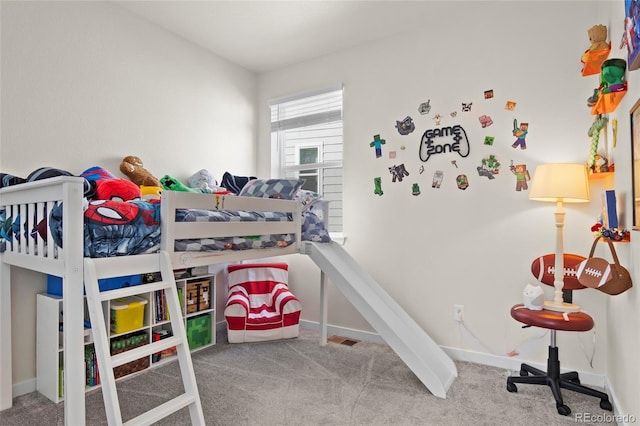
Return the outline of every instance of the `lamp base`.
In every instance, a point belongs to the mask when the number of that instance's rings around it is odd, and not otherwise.
[[[568,303],[557,303],[554,301],[544,301],[544,309],[550,310],[558,312],[578,312],[581,310],[579,305]]]

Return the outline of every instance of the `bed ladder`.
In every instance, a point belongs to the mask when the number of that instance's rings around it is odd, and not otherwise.
[[[149,425],[188,406],[192,425],[204,425],[205,423],[189,348],[171,263],[168,253],[161,251],[160,253],[106,258],[84,258],[84,277],[87,302],[91,323],[108,425]],[[172,347],[176,347],[184,389],[184,393],[130,420],[123,422],[115,381],[114,368]],[[110,312],[103,312],[108,305],[104,302],[117,298],[161,290],[164,290],[169,311],[173,336],[135,348],[112,356],[110,352],[110,340],[106,327],[106,319]],[[161,272],[161,281],[102,292],[99,291],[98,279],[155,272]],[[148,303],[145,309],[149,309],[152,304]]]

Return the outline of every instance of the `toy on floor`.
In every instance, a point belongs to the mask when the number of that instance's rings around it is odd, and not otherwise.
[[[143,166],[142,160],[136,156],[125,156],[120,165],[121,172],[127,176],[134,183],[139,186],[143,185],[150,186],[162,186],[159,180],[145,168]]]

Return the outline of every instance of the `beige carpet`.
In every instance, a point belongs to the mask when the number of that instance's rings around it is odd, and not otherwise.
[[[226,336],[220,332],[216,346],[194,353],[193,358],[205,418],[208,425],[506,425],[576,425],[577,416],[593,415],[595,422],[582,424],[605,424],[611,413],[601,410],[597,399],[563,390],[564,399],[573,412],[567,418],[558,414],[550,391],[546,386],[518,385],[518,394],[506,391],[506,378],[511,372],[497,368],[457,361],[458,375],[444,400],[433,396],[387,345],[362,342],[352,344],[330,343],[324,347],[318,346],[318,333],[304,329],[299,338],[285,341],[231,345],[226,343]],[[182,392],[178,364],[174,362],[118,382],[122,410],[125,421]],[[63,403],[54,404],[35,392],[15,399],[13,407],[0,413],[0,425],[64,425]],[[106,419],[101,392],[97,390],[87,394],[87,425],[106,425]],[[158,423],[165,425],[189,424],[188,412],[184,410]]]

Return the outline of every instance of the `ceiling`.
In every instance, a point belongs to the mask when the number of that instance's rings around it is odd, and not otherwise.
[[[192,1],[170,0],[166,1],[115,1],[122,7],[228,60],[256,73],[262,73],[387,37],[420,26],[428,27],[428,19],[438,19],[455,4],[458,9],[467,2],[389,0],[385,1],[332,1],[272,1],[268,0],[254,1]]]

